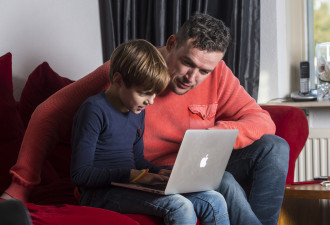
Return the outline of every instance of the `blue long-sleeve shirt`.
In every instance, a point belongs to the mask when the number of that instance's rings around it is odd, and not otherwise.
[[[144,158],[143,149],[144,148],[143,141],[144,126],[145,110],[138,114],[134,114],[130,112],[124,113],[117,111],[110,103],[103,92],[99,94],[88,98],[81,106],[74,117],[71,142],[72,146],[71,171],[71,178],[74,184],[83,187],[102,187],[109,186],[111,181],[122,182],[128,182],[130,173],[130,169],[142,169],[149,168],[151,172],[158,172],[160,168],[151,164]]]

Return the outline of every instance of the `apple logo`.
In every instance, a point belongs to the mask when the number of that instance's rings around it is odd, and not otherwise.
[[[206,166],[208,158],[208,153],[206,156],[202,158],[200,162],[200,166],[201,168]]]

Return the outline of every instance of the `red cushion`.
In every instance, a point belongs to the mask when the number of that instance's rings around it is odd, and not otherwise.
[[[4,91],[2,89],[4,88],[8,93],[12,93],[13,92],[12,75],[12,55],[9,51],[8,53],[0,57],[0,66],[1,84],[0,82],[1,87],[0,91]]]
[[[22,91],[19,106],[19,112],[25,127],[27,127],[27,125],[33,112],[38,105],[45,100],[54,93],[65,86],[73,82],[73,81],[67,78],[61,76],[54,72],[47,62],[43,62],[30,74],[28,79]]]
[[[262,108],[268,111],[276,126],[276,135],[281,137],[287,141],[290,147],[289,163],[289,167],[286,182],[286,184],[292,184],[294,180],[295,163],[299,155],[305,144],[308,137],[309,132],[308,123],[306,116],[302,109],[296,107],[286,106],[262,106]]]
[[[88,225],[92,224],[103,225],[131,225],[139,225],[139,223],[128,217],[122,214],[107,210],[103,209],[81,206],[66,205],[61,205],[45,206],[28,203],[25,204],[28,209],[34,225]]]
[[[24,133],[24,127],[18,113],[17,109],[17,105],[13,95],[12,72],[12,57],[11,53],[8,53],[0,57],[0,125],[0,175],[1,179],[0,186],[0,194],[9,186],[11,180],[11,176],[9,174],[9,169],[13,166],[16,161],[20,146]]]

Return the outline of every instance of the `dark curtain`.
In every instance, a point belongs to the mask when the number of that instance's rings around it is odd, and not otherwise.
[[[108,60],[113,50],[121,43],[133,39],[144,39],[148,40],[156,46],[163,46],[170,35],[176,33],[181,25],[195,12],[206,13],[216,18],[223,20],[228,27],[230,27],[233,40],[226,53],[224,60],[228,66],[238,78],[241,84],[254,99],[257,99],[258,94],[260,59],[260,0],[99,0],[103,50],[103,57],[104,61]]]

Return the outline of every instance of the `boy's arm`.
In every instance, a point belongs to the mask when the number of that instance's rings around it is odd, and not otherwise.
[[[142,131],[140,136],[139,136],[134,144],[133,151],[134,149],[134,153],[135,165],[137,169],[144,169],[149,168],[150,172],[155,173],[157,173],[162,169],[158,166],[154,165],[145,159],[144,154],[144,145],[143,140],[144,128],[144,123],[143,121]]]
[[[79,186],[100,187],[109,186],[112,181],[128,182],[130,174],[130,169],[119,169],[99,168],[94,166],[94,158],[96,146],[101,131],[102,117],[97,108],[83,104],[81,108],[78,111],[74,119],[73,125],[71,142],[72,146],[71,169],[71,178],[74,184]]]
[[[140,169],[144,169],[149,168],[150,172],[155,173],[157,173],[162,169],[158,166],[154,165],[145,159],[144,156],[143,151],[137,150],[135,156],[135,164],[136,168],[140,170]]]

